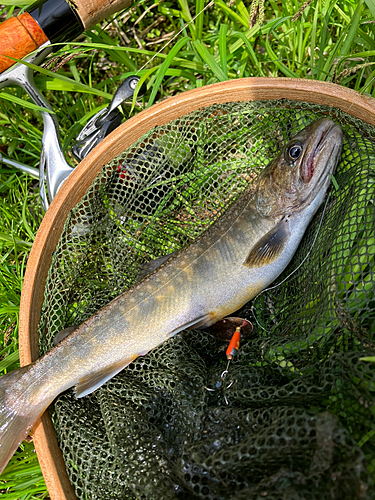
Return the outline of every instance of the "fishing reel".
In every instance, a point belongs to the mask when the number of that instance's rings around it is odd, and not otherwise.
[[[35,168],[10,159],[0,155],[0,161],[8,166],[16,168],[39,180],[39,192],[44,210],[48,209],[49,205],[62,185],[74,169],[66,160],[61,146],[58,122],[49,103],[41,93],[35,84],[32,67],[19,63],[0,74],[0,88],[14,85],[23,88],[31,98],[35,104],[47,111],[40,111],[43,119],[43,135],[39,170]],[[93,116],[80,132],[71,149],[72,154],[78,161],[82,161],[92,149],[120,125],[124,117],[119,108],[126,101],[132,97],[140,78],[136,75],[132,75],[124,80],[116,91],[110,104]],[[51,45],[48,41],[32,54],[25,58],[26,63],[37,65],[41,63],[52,50]]]

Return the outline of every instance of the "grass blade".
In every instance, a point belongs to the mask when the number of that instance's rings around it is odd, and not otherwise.
[[[225,81],[227,78],[225,74],[215,60],[201,40],[196,40],[192,42],[194,46],[197,50],[199,54],[215,76],[220,81]]]
[[[320,48],[319,53],[319,57],[317,67],[317,78],[320,80],[325,80],[326,74],[324,71],[324,65],[325,55],[324,53],[327,41],[329,37],[330,33],[329,29],[330,25],[330,21],[331,13],[336,3],[332,3],[329,7],[324,19],[321,36],[321,39],[319,45]]]
[[[354,40],[357,35],[357,31],[360,21],[360,16],[363,9],[363,0],[360,0],[352,18],[347,36],[341,48],[340,55],[344,55],[348,53],[352,44]]]
[[[195,33],[196,39],[202,39],[203,30],[204,12],[203,13],[204,6],[204,0],[196,0],[196,8],[195,29]]]
[[[237,0],[236,5],[236,7],[238,11],[245,23],[249,24],[249,19],[250,15],[249,12],[246,7],[242,1],[243,0]]]
[[[223,72],[227,80],[228,77],[227,68],[227,37],[226,39],[228,26],[227,24],[222,24],[220,25],[219,36],[219,44],[220,64]]]
[[[29,249],[32,247],[32,243],[27,241],[21,240],[18,238],[7,235],[9,234],[4,233],[0,233],[0,241],[6,242],[8,244],[12,246],[16,245],[17,246],[23,247],[27,249]]]
[[[179,40],[174,46],[158,70],[158,74],[149,99],[147,107],[150,107],[153,103],[159,88],[167,70],[175,57],[184,45],[186,45],[191,39],[187,36]],[[197,40],[196,42],[203,43]]]
[[[11,367],[15,368],[18,366],[19,362],[19,351],[17,350],[7,356],[2,360],[0,362],[0,372],[7,370]]]
[[[286,76],[291,78],[295,78],[295,74],[278,58],[277,57],[275,53],[272,49],[269,42],[268,38],[266,38],[266,49],[269,56],[271,60],[280,71]]]
[[[371,13],[374,18],[375,18],[375,0],[365,0],[365,2]]]
[[[373,37],[374,36],[370,36],[364,32],[361,28],[358,28],[357,33],[358,35],[362,37],[365,42],[371,47],[374,49],[375,47],[375,41]],[[346,22],[348,24],[352,23],[351,22],[351,17],[344,13],[338,4],[334,2],[334,6],[337,11],[342,17]]]
[[[249,18],[247,18],[247,20],[243,19],[241,15],[240,15],[235,12],[221,0],[215,0],[215,4],[226,14],[231,18],[236,21],[243,25],[244,27],[249,28]]]
[[[12,102],[21,106],[28,109],[41,112],[47,112],[53,114],[55,113],[52,110],[39,106],[29,101],[25,100],[13,95],[6,92],[0,92],[0,98]]]
[[[264,72],[260,63],[254,51],[250,42],[249,41],[246,37],[244,33],[240,32],[235,32],[234,35],[235,36],[241,39],[246,48],[253,63],[257,69],[258,76],[265,76]]]

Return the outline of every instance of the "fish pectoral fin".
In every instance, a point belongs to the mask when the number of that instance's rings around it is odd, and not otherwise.
[[[60,342],[65,338],[75,331],[78,327],[78,325],[74,325],[76,326],[71,326],[64,329],[59,332],[53,337],[52,341],[54,346],[58,344]]]
[[[244,263],[245,266],[250,267],[261,267],[270,264],[279,258],[287,243],[290,237],[290,233],[288,225],[288,221],[286,218],[281,221],[258,241],[251,250]]]
[[[196,318],[180,326],[174,330],[169,333],[168,332],[167,338],[170,338],[176,334],[184,330],[198,330],[206,328],[211,325],[213,324],[214,320],[212,315],[208,313],[208,314],[203,315]]]
[[[75,394],[77,398],[83,397],[93,392],[121,371],[139,356],[135,355],[130,358],[122,360],[106,367],[103,370],[89,374],[80,379],[77,384],[75,388]]]
[[[137,282],[140,281],[148,275],[155,271],[157,269],[175,255],[176,255],[177,251],[176,251],[169,254],[165,255],[146,263],[141,266],[137,276]]]

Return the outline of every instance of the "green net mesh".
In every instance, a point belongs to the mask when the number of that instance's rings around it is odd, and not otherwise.
[[[79,204],[71,212],[53,259],[46,286],[40,329],[42,353],[51,347],[52,339],[63,327],[79,324],[136,281],[141,264],[189,244],[216,219],[280,149],[285,142],[313,120],[328,115],[344,129],[343,152],[325,210],[321,209],[312,221],[293,260],[274,286],[234,315],[251,320],[255,327],[223,381],[221,375],[226,366],[223,344],[204,331],[182,333],[135,362],[93,394],[76,401],[72,390],[61,395],[50,410],[71,481],[78,499],[182,499],[248,499],[340,499],[375,498],[373,483],[375,467],[375,365],[360,358],[374,354],[375,319],[374,274],[375,236],[375,129],[334,108],[281,100],[275,101],[214,105],[155,128],[103,168]]]

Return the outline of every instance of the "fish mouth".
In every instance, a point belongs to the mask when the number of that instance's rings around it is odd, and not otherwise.
[[[319,126],[316,131],[316,138],[311,147],[307,153],[305,158],[301,165],[301,179],[307,185],[317,173],[320,182],[322,176],[326,177],[327,175],[331,174],[336,162],[332,161],[332,157],[336,158],[338,153],[341,148],[342,138],[342,131],[340,127],[330,120],[324,120]],[[332,166],[332,168],[327,168],[326,166],[329,162]],[[320,164],[324,168],[319,168]],[[337,153],[334,154],[336,149]],[[341,146],[338,148],[335,146]]]

